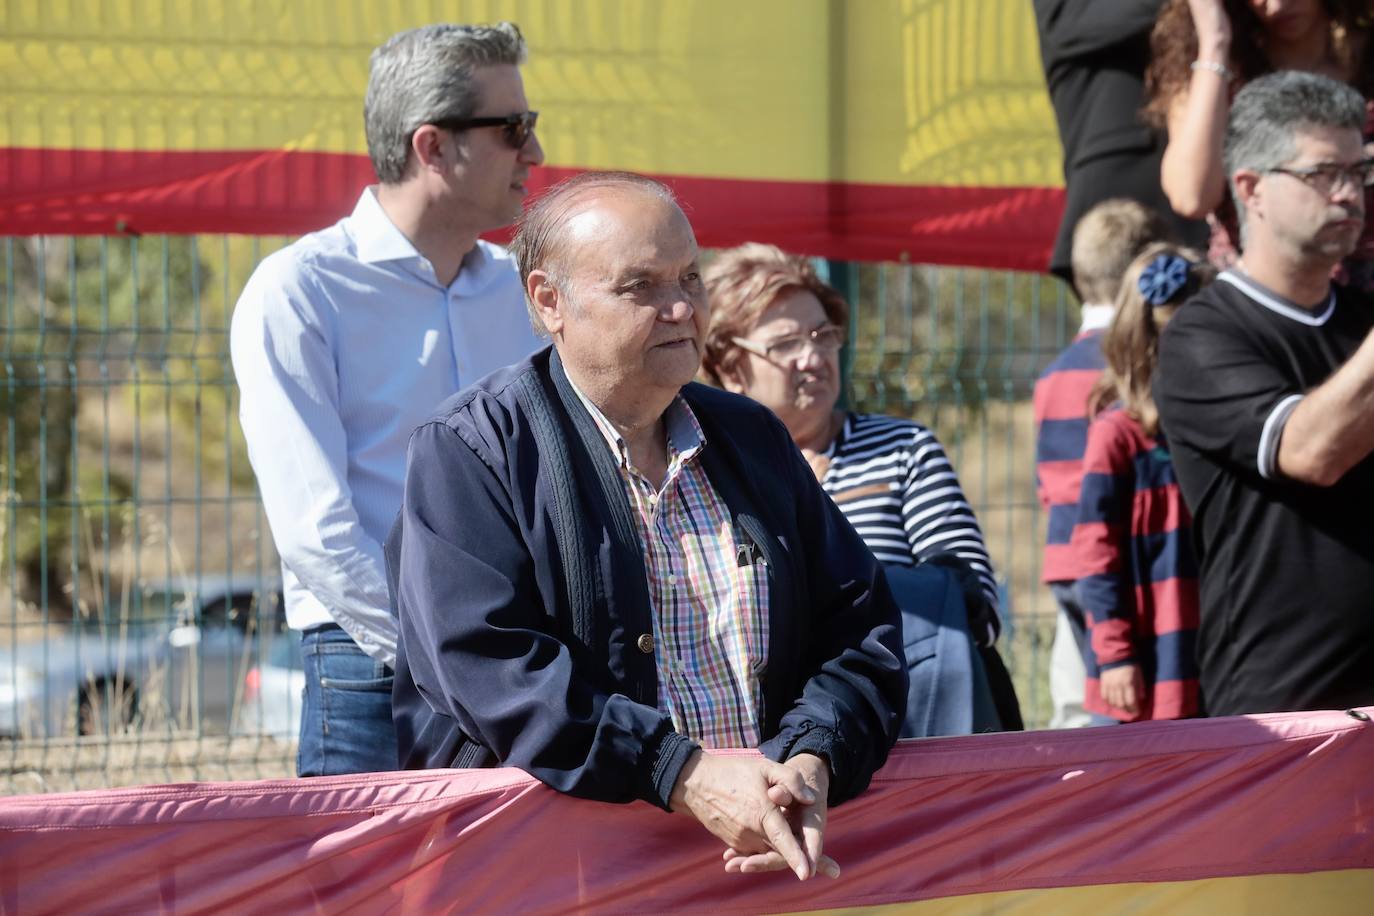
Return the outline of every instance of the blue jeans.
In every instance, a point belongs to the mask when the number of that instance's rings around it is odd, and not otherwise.
[[[330,624],[308,630],[301,635],[305,684],[297,765],[297,775],[304,777],[394,770],[398,768],[397,744],[391,709],[393,673],[389,667],[365,654],[342,628]]]

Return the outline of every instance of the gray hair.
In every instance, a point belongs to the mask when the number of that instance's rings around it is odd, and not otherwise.
[[[1236,171],[1244,169],[1263,173],[1289,162],[1296,154],[1296,141],[1298,132],[1315,127],[1349,128],[1360,132],[1366,120],[1365,100],[1355,88],[1331,78],[1303,71],[1279,71],[1255,79],[1241,88],[1232,105],[1224,138],[1223,160],[1244,239],[1246,215],[1234,178]]]
[[[549,276],[550,282],[568,299],[573,295],[566,265],[562,231],[575,211],[574,204],[588,193],[600,189],[634,190],[654,196],[680,207],[680,203],[671,188],[655,179],[629,172],[592,172],[578,174],[553,185],[527,208],[517,222],[516,231],[509,248],[516,261],[523,288],[527,288],[528,277],[534,270],[541,270]],[[526,294],[526,299],[531,323],[536,333],[542,336],[549,336],[534,303]]]
[[[471,117],[478,104],[472,80],[473,69],[499,65],[519,65],[525,61],[526,45],[517,26],[509,21],[489,26],[433,24],[395,34],[371,53],[370,74],[364,105],[364,122],[369,155],[379,180],[386,185],[403,181],[410,152],[410,140],[417,127],[436,121]]]

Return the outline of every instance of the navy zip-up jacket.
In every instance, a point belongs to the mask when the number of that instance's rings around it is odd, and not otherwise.
[[[642,799],[666,808],[680,771],[695,747],[657,706],[657,678],[651,639],[653,625],[640,543],[614,458],[568,382],[556,353],[547,348],[519,364],[499,371],[448,400],[411,438],[402,510],[386,545],[388,572],[400,633],[393,702],[402,768],[516,765],[563,793],[612,802]],[[895,741],[904,712],[907,684],[898,613],[878,563],[819,485],[777,417],[751,400],[693,383],[682,391],[705,432],[704,469],[770,577],[769,658],[764,678],[763,753],[779,762],[801,752],[821,753],[832,765],[832,804],[862,792]]]

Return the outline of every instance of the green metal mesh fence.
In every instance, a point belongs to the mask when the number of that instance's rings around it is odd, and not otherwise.
[[[1054,601],[1038,582],[1045,521],[1035,493],[1035,432],[1031,398],[1036,376],[1077,332],[1077,312],[1059,282],[1042,275],[897,264],[844,264],[830,278],[844,289],[853,307],[846,367],[850,403],[859,409],[910,417],[932,428],[944,444],[981,525],[1002,587],[1005,634],[999,645],[1013,673],[1028,727],[1042,727],[1049,721],[1048,662],[1055,617]]]
[[[277,562],[237,422],[237,393],[228,358],[228,315],[254,264],[287,240],[238,237],[5,238],[0,333],[4,435],[0,456],[5,503],[0,525],[0,793],[51,791],[155,781],[280,777],[294,772],[294,724],[300,701],[296,638],[284,630]],[[1009,624],[1003,646],[1031,725],[1048,719],[1045,668],[1053,625],[1050,599],[1037,585],[1043,522],[1035,498],[1030,394],[1036,374],[1073,333],[1068,304],[1059,285],[1040,276],[891,264],[831,264],[831,277],[855,305],[846,362],[851,406],[915,418],[934,429],[946,446],[984,529],[1004,590]]]

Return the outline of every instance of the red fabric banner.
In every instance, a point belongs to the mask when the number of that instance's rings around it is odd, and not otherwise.
[[[1155,723],[1075,731],[995,735],[903,742],[865,795],[833,811],[825,848],[844,868],[840,879],[799,883],[791,875],[724,875],[719,844],[691,819],[642,805],[616,806],[562,797],[515,770],[411,772],[307,780],[190,784],[0,799],[0,913],[178,912],[686,912],[713,913],[803,911],[892,905],[971,895],[972,912],[1025,904],[1018,912],[1102,912],[1095,890],[1131,899],[1133,912],[1174,912],[1221,904],[1232,912],[1281,911],[1284,892],[1312,900],[1318,912],[1366,912],[1374,882],[1374,724],[1334,712]]]
[[[362,188],[376,180],[369,162],[363,155],[269,151],[120,152],[0,148],[0,226],[11,235],[227,232],[295,236],[329,225],[351,211]],[[765,240],[795,252],[848,260],[888,260],[1039,270],[1046,264],[1063,205],[1061,188],[951,187],[756,180],[657,175],[675,188],[687,207],[702,246],[718,248]],[[552,167],[536,169],[529,184],[534,192],[579,170]]]

